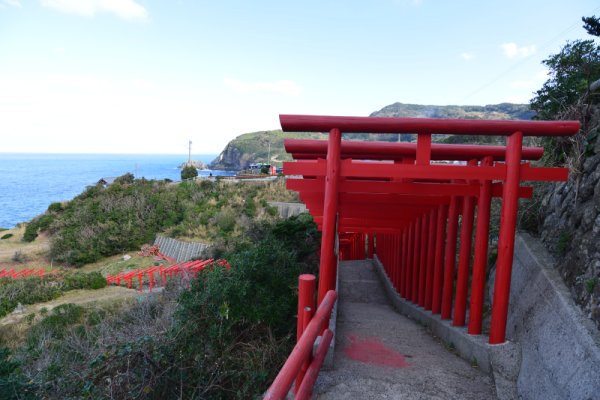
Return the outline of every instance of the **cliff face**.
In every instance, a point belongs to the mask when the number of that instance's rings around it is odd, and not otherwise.
[[[249,154],[244,154],[237,148],[233,142],[230,142],[216,159],[210,165],[212,169],[233,170],[240,170],[248,167],[251,162],[249,160]]]
[[[579,173],[572,173],[567,182],[549,185],[541,204],[544,221],[541,231],[541,239],[558,260],[558,270],[569,288],[573,298],[600,330],[600,140],[594,139],[595,143],[589,143],[587,155]],[[597,126],[600,121],[600,109],[591,124]]]
[[[271,131],[263,131],[248,133],[239,136],[227,144],[225,148],[221,153],[209,166],[213,169],[238,170],[246,169],[251,163],[264,163],[273,164],[280,166],[281,162],[291,160],[291,156],[285,152],[283,144],[285,138],[326,139],[325,135],[318,133],[285,133],[280,130],[275,130]]]

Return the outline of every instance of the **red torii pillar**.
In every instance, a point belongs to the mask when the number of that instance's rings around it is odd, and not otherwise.
[[[318,305],[320,305],[328,290],[336,290],[335,283],[336,283],[337,263],[335,252],[335,240],[337,227],[338,197],[338,188],[340,168],[341,140],[341,133],[339,129],[335,128],[330,130],[329,134],[327,152],[327,168],[326,172],[323,215],[322,234],[320,261],[320,271],[318,289]]]
[[[506,153],[506,180],[504,185],[503,192],[497,260],[489,340],[489,344],[499,344],[505,342],[507,316],[508,311],[512,266],[514,251],[515,232],[517,220],[518,202],[518,189],[520,182],[520,168],[523,136],[523,132],[517,131],[508,137]]]

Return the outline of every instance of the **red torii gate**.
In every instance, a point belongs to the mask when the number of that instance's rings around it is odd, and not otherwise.
[[[567,179],[569,170],[561,168],[534,168],[521,161],[539,159],[543,153],[543,148],[522,148],[523,136],[571,136],[579,130],[578,121],[506,121],[316,116],[298,115],[279,115],[283,131],[308,132],[330,132],[328,141],[287,140],[286,148],[298,162],[284,164],[284,174],[302,176],[288,179],[288,188],[299,192],[322,232],[322,237],[318,299],[319,305],[329,290],[335,290],[337,259],[335,252],[336,232],[341,233],[342,256],[364,256],[364,235],[369,234],[369,253],[373,248],[373,236],[377,234],[377,254],[401,296],[441,315],[443,319],[451,319],[458,232],[458,215],[462,214],[453,326],[465,325],[474,213],[477,207],[477,219],[469,320],[469,334],[480,334],[488,243],[490,202],[492,197],[502,197],[501,222],[490,335],[490,344],[504,343],[518,203],[519,198],[531,197],[533,189],[519,186],[522,181],[562,181]],[[507,135],[507,146],[450,145],[432,144],[431,134]],[[341,133],[417,133],[417,144],[341,141]],[[445,164],[431,164],[432,160],[467,161],[467,165]]]

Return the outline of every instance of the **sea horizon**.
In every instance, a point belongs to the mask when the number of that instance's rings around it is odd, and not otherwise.
[[[70,200],[85,190],[87,186],[93,185],[103,178],[120,176],[131,172],[136,178],[180,180],[179,166],[188,159],[188,154],[103,153],[30,153],[0,152],[0,228],[14,228],[18,223],[26,222],[45,211],[52,202]],[[218,154],[192,154],[191,158],[208,164],[218,156]],[[231,172],[218,170],[200,170],[199,175],[227,175]]]

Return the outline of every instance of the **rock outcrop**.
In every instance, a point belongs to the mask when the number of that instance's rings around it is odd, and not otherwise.
[[[559,271],[568,286],[575,301],[581,306],[583,310],[596,324],[600,330],[600,175],[600,152],[586,160],[583,164],[583,172],[579,175],[570,177],[569,181],[553,185],[541,203],[546,216],[541,233],[541,239],[559,260]]]

